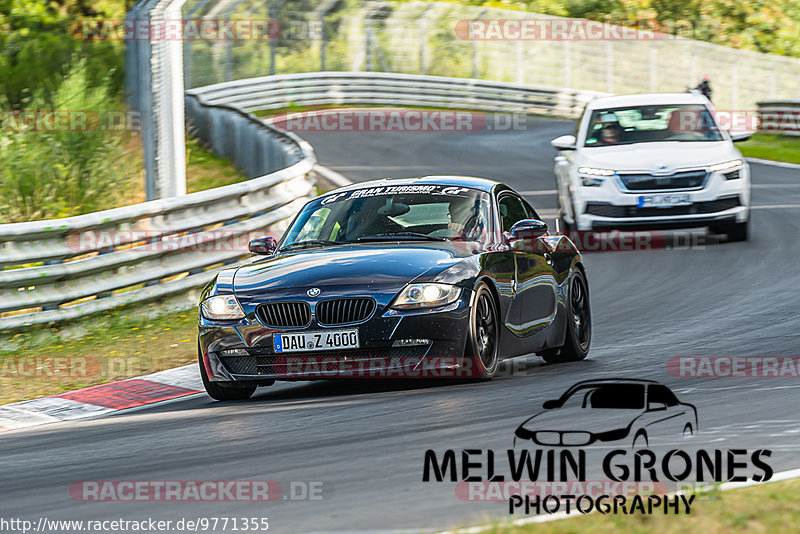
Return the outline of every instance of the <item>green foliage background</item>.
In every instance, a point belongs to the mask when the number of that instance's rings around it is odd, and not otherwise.
[[[0,0],[0,112],[27,110],[75,110],[100,112],[123,111],[123,43],[118,41],[88,41],[75,38],[71,32],[76,21],[95,18],[122,19],[131,0]],[[66,216],[117,206],[121,194],[141,172],[141,163],[127,148],[131,134],[123,132],[19,132],[0,127],[0,223]],[[663,31],[732,47],[800,58],[800,0],[444,0],[454,4],[506,8],[558,16],[586,18],[621,24],[653,21]],[[337,10],[328,17],[328,70],[347,69],[345,37],[339,31],[362,0],[341,0]],[[287,38],[278,43],[277,72],[310,71],[318,66],[318,51],[310,47],[308,40]],[[447,63],[430,66],[438,74],[458,73],[467,70],[469,60],[452,41],[433,39],[433,47],[444,47],[446,54],[433,53],[435,58],[447,57]],[[269,53],[262,43],[244,43],[246,61],[253,64],[252,75],[268,73]],[[289,0],[281,6],[278,18],[300,18],[318,6],[317,0]],[[237,9],[236,16],[267,16],[269,3]],[[220,82],[220,70],[198,63],[195,70],[206,72]],[[435,31],[450,32],[449,27],[431,28]]]
[[[787,56],[800,57],[800,1],[796,0],[438,0],[456,4],[510,9],[534,12],[548,15],[589,19],[622,24],[626,22],[632,25],[644,20],[655,20],[662,31],[736,48]]]
[[[76,39],[69,31],[76,20],[91,18],[120,18],[124,16],[124,3],[88,2],[84,0],[62,0],[51,2],[28,0],[0,0],[0,112],[66,110],[102,113],[123,110],[123,47],[121,42],[93,42]],[[141,164],[124,151],[128,136],[126,132],[41,132],[19,131],[10,126],[0,129],[0,223],[15,222],[79,214],[114,206]]]

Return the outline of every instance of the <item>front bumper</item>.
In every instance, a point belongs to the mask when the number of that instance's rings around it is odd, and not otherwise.
[[[423,311],[398,311],[389,309],[380,303],[374,315],[364,323],[350,326],[320,326],[314,318],[306,329],[275,329],[262,326],[253,311],[243,320],[234,324],[210,321],[200,316],[199,322],[199,348],[210,381],[269,383],[274,380],[301,380],[347,378],[378,378],[467,377],[472,370],[463,357],[468,332],[471,291],[464,288],[458,301],[438,309]],[[302,352],[276,352],[274,345],[274,334],[358,328],[359,348]]]
[[[750,191],[749,168],[745,166],[740,169],[740,179],[728,180],[719,172],[710,173],[701,187],[692,189],[674,189],[651,191],[632,191],[625,188],[618,177],[605,180],[600,186],[590,187],[572,184],[571,192],[574,203],[575,222],[578,230],[643,229],[692,228],[736,222],[746,222],[749,218]],[[640,196],[682,193],[689,196],[690,204],[681,206],[653,207],[640,205]]]

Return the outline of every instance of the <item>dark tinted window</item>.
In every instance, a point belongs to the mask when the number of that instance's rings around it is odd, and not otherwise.
[[[673,393],[666,386],[660,385],[652,385],[649,389],[649,395],[648,402],[662,402],[669,406],[677,405],[679,402]]]
[[[582,399],[581,405],[585,408],[606,409],[644,409],[645,391],[644,385],[636,384],[606,384],[594,385],[588,384],[576,389],[562,405],[574,405],[570,400],[576,397]]]
[[[530,219],[534,219],[541,220],[541,219],[530,204],[524,199],[523,200],[523,204],[527,214],[526,218]]]
[[[529,218],[527,211],[521,199],[513,195],[505,195],[499,199],[499,206],[501,221],[502,221],[503,231],[507,231],[517,222]]]

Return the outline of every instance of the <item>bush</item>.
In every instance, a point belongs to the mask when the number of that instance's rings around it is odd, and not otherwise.
[[[75,215],[115,206],[137,173],[138,165],[125,151],[128,132],[111,132],[98,128],[81,131],[24,131],[14,122],[14,115],[5,111],[3,127],[0,132],[0,222],[15,222]],[[31,111],[65,110],[69,112],[88,112],[86,116],[106,118],[111,113],[121,113],[123,109],[119,96],[114,89],[113,72],[91,88],[86,60],[78,60],[54,91],[47,87],[38,88],[23,101],[24,109]],[[0,109],[11,110],[13,105],[6,99],[0,96]]]

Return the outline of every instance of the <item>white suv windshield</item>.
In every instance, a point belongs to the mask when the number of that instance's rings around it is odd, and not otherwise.
[[[724,140],[711,114],[705,106],[698,104],[690,105],[673,105],[641,106],[601,109],[592,112],[584,146],[591,147],[662,141],[697,142]]]

